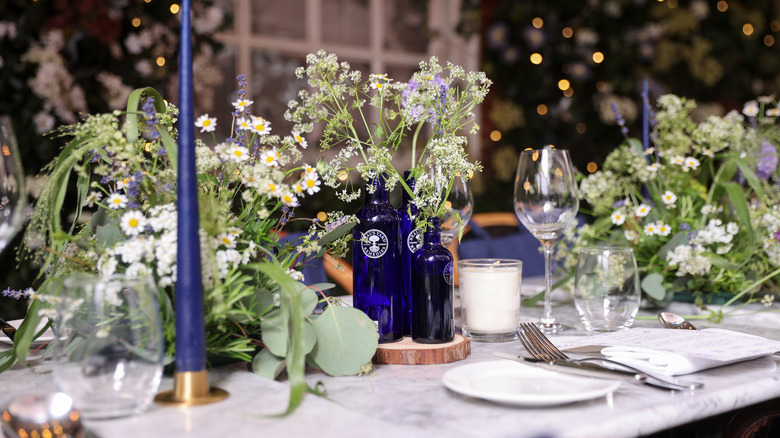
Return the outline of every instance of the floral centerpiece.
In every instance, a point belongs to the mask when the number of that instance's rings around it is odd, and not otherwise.
[[[658,100],[658,110],[652,121],[652,147],[644,147],[640,141],[629,138],[608,156],[601,170],[582,179],[580,188],[581,196],[592,208],[593,222],[574,231],[575,253],[577,247],[607,242],[633,247],[641,271],[642,288],[648,298],[663,302],[689,293],[699,304],[710,303],[715,295],[725,294],[728,305],[738,299],[759,300],[770,306],[776,292],[780,269],[780,190],[777,170],[780,133],[777,123],[778,110],[776,102],[764,98],[746,103],[741,113],[732,111],[722,117],[713,115],[698,124],[689,117],[696,105],[694,101],[673,95],[663,95]],[[626,133],[625,122],[615,108],[617,120]],[[718,319],[724,315],[721,311],[712,311],[711,317]]]
[[[273,378],[286,368],[292,387],[291,407],[298,403],[306,385],[302,378],[305,362],[332,375],[357,374],[368,367],[377,345],[375,328],[362,312],[341,305],[321,292],[331,285],[306,285],[299,269],[306,260],[296,246],[279,243],[279,235],[301,200],[317,186],[320,176],[313,166],[298,164],[304,144],[296,132],[275,136],[268,121],[251,113],[251,101],[244,99],[245,78],[239,76],[239,88],[229,138],[212,146],[196,141],[200,215],[200,240],[208,353],[251,362],[256,373]],[[0,357],[0,370],[24,359],[38,321],[53,312],[57,285],[62,277],[79,270],[103,275],[152,276],[162,291],[164,324],[169,357],[175,355],[172,301],[176,275],[176,132],[174,125],[178,111],[152,89],[138,89],[130,95],[126,111],[88,116],[83,122],[61,128],[58,134],[73,138],[49,168],[49,181],[38,200],[25,239],[25,254],[41,262],[44,282],[36,292],[29,292],[34,300],[14,349]],[[308,239],[308,246],[326,250],[329,243],[348,232],[351,226],[347,220],[325,225],[312,220],[319,237]],[[65,188],[72,177],[76,180],[78,211],[73,224],[62,224],[59,214],[65,201]],[[195,122],[202,132],[213,132],[217,120],[205,114]]]

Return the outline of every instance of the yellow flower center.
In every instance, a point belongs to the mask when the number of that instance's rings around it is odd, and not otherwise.
[[[309,188],[313,188],[315,185],[315,181],[313,180],[307,180],[306,183]]]
[[[233,152],[234,156],[238,157],[242,157],[244,155],[242,151],[240,150],[236,150]]]
[[[134,218],[132,218],[128,221],[128,225],[133,228],[136,228],[139,224],[139,223],[138,219]]]

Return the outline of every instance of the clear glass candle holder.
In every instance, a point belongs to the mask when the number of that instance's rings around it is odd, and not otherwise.
[[[578,255],[575,277],[575,290],[574,303],[580,318],[587,330],[598,331],[612,331],[631,328],[639,307],[641,295],[637,265],[632,249],[628,248],[606,246],[604,247],[589,247],[581,249]]]
[[[156,287],[150,278],[128,278],[120,276],[105,278],[82,275],[76,275],[64,279],[56,323],[54,375],[60,390],[72,398],[75,406],[85,419],[100,419],[120,417],[139,413],[151,403],[159,387],[163,369],[164,341]]]
[[[489,342],[502,342],[516,340],[521,306],[522,261],[506,259],[470,259],[458,261],[460,305],[463,335],[474,341]]]

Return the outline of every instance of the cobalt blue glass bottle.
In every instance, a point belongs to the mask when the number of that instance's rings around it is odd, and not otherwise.
[[[372,180],[373,190],[366,190],[365,203],[356,213],[359,222],[353,230],[353,300],[355,308],[364,311],[377,325],[380,343],[399,340],[404,336],[403,329],[402,287],[401,278],[400,216],[388,201],[388,194],[382,176]]]
[[[416,227],[416,221],[419,210],[415,204],[411,201],[411,197],[404,189],[402,197],[402,203],[399,209],[399,213],[401,217],[401,271],[403,290],[403,294],[402,298],[404,313],[404,335],[411,335],[412,315],[412,257],[417,250],[422,247],[423,235],[424,227]],[[410,170],[404,173],[404,179],[411,190],[414,190],[415,184],[415,178],[410,175]]]
[[[450,252],[441,245],[440,234],[440,218],[434,217],[429,219],[427,228],[424,234],[424,244],[413,256],[413,285],[412,340],[419,343],[445,343],[454,340],[453,276],[454,272],[453,258]]]

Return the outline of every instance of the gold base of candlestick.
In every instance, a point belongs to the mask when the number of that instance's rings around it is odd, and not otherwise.
[[[218,388],[209,387],[208,380],[208,372],[205,370],[201,371],[189,372],[174,372],[174,389],[169,391],[162,392],[156,395],[155,402],[160,404],[182,406],[182,407],[208,404],[220,401],[229,396],[228,392]]]

